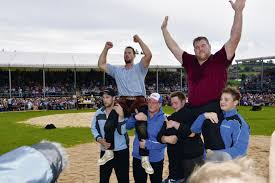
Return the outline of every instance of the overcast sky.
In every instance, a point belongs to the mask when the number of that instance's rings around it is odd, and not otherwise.
[[[194,37],[202,35],[208,37],[212,46],[212,52],[216,51],[229,39],[230,31],[232,25],[234,12],[230,4],[227,0],[131,0],[0,0],[1,4],[0,9],[0,48],[9,51],[50,52],[100,53],[106,41],[112,41],[115,47],[109,52],[114,53],[122,53],[125,46],[131,45],[140,50],[139,46],[132,42],[132,36],[137,33],[151,49],[154,54],[162,54],[172,58],[172,56],[165,45],[160,28],[161,24],[165,16],[169,15],[169,22],[168,29],[175,39],[184,50],[193,53],[192,41]],[[267,56],[275,56],[275,0],[247,0],[244,12],[243,29],[242,38],[236,53],[236,59]]]

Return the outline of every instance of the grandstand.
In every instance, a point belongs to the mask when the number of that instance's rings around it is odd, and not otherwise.
[[[34,107],[38,109],[54,109],[73,108],[76,102],[75,98],[82,95],[82,100],[89,96],[99,96],[101,90],[105,87],[111,87],[116,88],[116,83],[111,77],[104,73],[99,71],[97,64],[99,54],[62,53],[14,52],[6,52],[2,51],[0,54],[0,108],[4,108],[4,103],[7,109],[10,102],[13,97],[12,103],[16,109],[25,108],[33,109]],[[274,57],[265,57],[263,58],[256,58],[240,60],[236,60],[236,64],[231,66],[229,73],[229,79],[240,81],[240,89],[245,95],[246,100],[241,103],[244,105],[251,105],[255,99],[251,100],[251,95],[249,94],[266,92],[256,97],[271,99],[271,104],[265,99],[263,103],[272,106],[274,102],[275,81],[275,65],[273,61]],[[184,70],[174,58],[168,58],[158,55],[154,55],[149,68],[149,71],[146,77],[146,89],[148,94],[156,91],[162,94],[168,94],[174,91],[182,91],[187,92],[188,87],[186,83]],[[124,65],[123,55],[117,54],[109,54],[108,59],[112,65]],[[143,56],[139,53],[136,58],[136,63]],[[95,106],[99,103],[95,100]],[[60,102],[64,105],[59,106]]]
[[[90,87],[89,83],[91,81],[97,85],[106,86],[114,84],[113,80],[103,73],[99,72],[97,65],[97,61],[99,56],[98,54],[83,54],[61,53],[37,53],[15,52],[0,52],[1,82],[2,80],[1,87],[6,86],[5,90],[0,91],[0,95],[8,97],[16,96],[17,97],[21,96],[20,92],[24,86],[20,86],[27,80],[31,78],[40,88],[40,93],[42,89],[43,96],[52,96],[56,93],[59,95],[70,95],[76,92],[83,84],[83,80],[85,80],[84,87]],[[159,86],[157,81],[162,71],[169,72],[174,72],[179,69],[181,74],[182,69],[177,61],[156,55],[154,56],[150,66],[150,71],[155,72],[155,77],[150,76],[150,82],[155,81],[153,90],[159,90]],[[58,84],[62,77],[63,82],[69,90],[65,89],[65,92],[56,92],[48,91],[52,84]],[[111,64],[120,65],[124,64],[123,61],[123,55],[115,54],[110,54],[108,57]],[[182,77],[178,76],[179,86],[177,89],[183,88],[182,83]],[[142,55],[138,54],[136,60],[138,61]],[[165,60],[164,65],[158,64],[163,60]],[[7,96],[7,90],[9,91]]]
[[[236,61],[237,64],[233,65],[232,66],[230,72],[229,71],[231,80],[232,79],[236,79],[242,82],[240,83],[241,91],[244,92],[275,92],[275,56],[271,56],[269,57],[264,57],[252,58],[237,60]]]

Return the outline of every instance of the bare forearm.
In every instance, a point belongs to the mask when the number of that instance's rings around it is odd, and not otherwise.
[[[98,62],[98,67],[102,70],[104,70],[105,67],[104,66],[106,65],[107,61],[107,57],[108,49],[105,47],[100,55]]]
[[[168,28],[163,28],[162,31],[165,42],[168,48],[173,54],[177,59],[178,61],[182,62],[182,57],[181,59],[183,51],[172,37],[168,30],[166,29]]]
[[[237,45],[239,42],[241,37],[242,29],[243,19],[243,15],[242,11],[237,11],[239,12],[235,12],[234,19],[231,31],[230,39],[233,44],[237,46]]]
[[[167,29],[167,28],[163,29],[162,30],[163,36],[166,44],[167,46],[170,50],[171,51],[178,49],[179,47],[178,45],[172,37],[168,30]]]
[[[235,0],[234,4],[232,0],[229,0],[234,11],[235,11],[233,24],[231,30],[230,38],[225,45],[225,48],[227,56],[227,60],[231,60],[233,57],[235,53],[235,51],[241,38],[242,27],[243,19],[243,8],[244,10],[246,0]]]
[[[136,35],[134,36],[134,40],[136,43],[137,41],[140,46],[144,55],[142,59],[143,66],[146,68],[148,68],[149,67],[152,56],[152,54],[148,46],[140,39],[138,35]]]
[[[139,38],[139,42],[138,42],[142,50],[142,51],[146,57],[152,57],[152,54],[148,46],[140,39]]]

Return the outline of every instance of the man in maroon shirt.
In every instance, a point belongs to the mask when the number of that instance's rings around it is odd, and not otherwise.
[[[161,27],[165,42],[169,49],[185,69],[187,73],[188,91],[188,98],[189,106],[194,114],[198,115],[202,113],[210,111],[220,113],[219,100],[221,93],[227,82],[227,70],[231,63],[235,55],[235,51],[241,38],[243,13],[242,14],[245,4],[245,0],[237,0],[234,2],[230,1],[231,6],[235,12],[234,19],[229,40],[227,41],[219,51],[214,54],[211,54],[211,45],[206,37],[198,37],[194,39],[193,43],[195,55],[191,55],[179,47],[168,31],[167,27],[168,19],[166,15]],[[206,148],[218,149],[225,148],[222,139],[217,137],[219,133],[219,128],[211,123],[205,123],[202,133],[207,133],[203,136],[211,139],[213,144],[205,144]],[[168,124],[178,129],[180,125],[176,123]]]
[[[193,42],[194,49],[195,55],[188,54],[188,53],[179,47],[168,31],[167,27],[168,17],[166,16],[161,27],[166,45],[173,54],[186,70],[187,74],[188,86],[188,99],[189,103],[193,106],[199,106],[204,105],[211,101],[219,99],[222,90],[225,86],[227,81],[227,69],[231,63],[234,57],[235,51],[239,42],[241,37],[242,25],[242,12],[245,5],[245,0],[236,0],[234,3],[230,1],[231,5],[235,12],[234,20],[229,39],[220,50],[213,55],[211,53],[211,46],[208,41],[207,37],[197,37]]]

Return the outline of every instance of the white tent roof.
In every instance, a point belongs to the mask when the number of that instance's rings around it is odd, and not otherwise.
[[[0,52],[0,67],[21,68],[79,68],[77,69],[86,68],[97,68],[97,62],[100,54],[71,53],[51,53],[29,52]],[[150,68],[181,68],[179,62],[175,59],[170,59],[166,57],[159,55],[153,55],[152,62],[151,60]],[[108,54],[107,59],[109,63],[116,65],[124,65],[123,55],[117,54]],[[142,55],[137,55],[135,61],[136,63],[141,59]],[[160,64],[164,62],[166,64]]]

